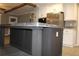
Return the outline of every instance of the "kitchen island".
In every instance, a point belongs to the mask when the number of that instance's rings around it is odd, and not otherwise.
[[[62,27],[50,24],[38,23],[17,23],[19,24],[12,25],[10,31],[10,44],[15,47],[29,54],[29,55],[36,56],[58,56],[62,55],[62,42],[63,32],[63,28]]]

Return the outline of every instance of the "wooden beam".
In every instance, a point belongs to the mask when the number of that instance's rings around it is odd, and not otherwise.
[[[0,10],[5,11],[7,9],[1,8],[0,9]]]
[[[36,7],[36,5],[31,3],[25,3],[21,4],[8,10],[3,13],[5,13],[10,12],[14,10],[18,9],[26,5],[33,6],[31,7]]]
[[[33,7],[36,7],[36,5],[31,3],[27,3],[25,4]]]

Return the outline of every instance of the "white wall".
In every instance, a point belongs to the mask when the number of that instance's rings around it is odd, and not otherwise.
[[[34,10],[34,8],[31,10],[29,10],[25,12],[20,12],[19,14],[15,14],[17,15],[30,13],[35,13],[36,16],[35,21],[39,21],[37,19],[41,17],[46,17],[46,14],[52,12],[56,13],[59,12],[63,11],[63,4],[61,3],[56,3],[58,4],[54,3],[36,3],[37,6]],[[14,14],[16,13],[12,13],[10,14]]]
[[[65,3],[63,7],[64,9],[64,20],[75,20],[76,22],[77,18],[77,4],[75,3]]]
[[[79,5],[78,7],[78,17],[77,28],[77,46],[79,46]]]
[[[28,13],[35,13],[36,16],[35,21],[39,21],[37,19],[42,17],[46,17],[46,14],[51,12],[56,13],[63,11],[63,4],[59,3],[55,4],[57,3],[37,3],[36,6],[37,4],[37,8],[31,11],[25,12]]]
[[[39,13],[38,18],[42,17],[46,17],[46,14],[51,12],[56,13],[63,11],[63,4],[60,4],[56,3],[58,4],[52,3],[48,4],[50,3],[43,3],[45,4],[40,3],[42,4],[37,4],[38,8],[37,14],[38,12],[38,15]]]

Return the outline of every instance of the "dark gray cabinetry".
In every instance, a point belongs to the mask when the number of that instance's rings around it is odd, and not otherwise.
[[[4,27],[2,26],[0,26],[0,47],[3,47],[4,45]]]
[[[62,29],[54,28],[45,28],[44,30],[43,28],[43,33],[42,46],[42,55],[47,56],[57,56],[62,55],[62,38],[63,30]]]
[[[11,35],[10,39],[11,37],[10,43],[11,45],[20,49],[24,51],[25,52],[29,52],[27,53],[31,54],[32,47],[31,49],[32,45],[32,30],[28,29],[27,30],[23,29],[19,29],[19,30],[16,28],[11,28]]]
[[[58,28],[44,27],[20,27],[16,26],[18,27],[12,27],[10,33],[11,31],[11,37],[10,35],[11,40],[9,41],[11,41],[11,45],[24,51],[34,56],[58,56],[62,55],[62,44],[63,30],[62,28]]]

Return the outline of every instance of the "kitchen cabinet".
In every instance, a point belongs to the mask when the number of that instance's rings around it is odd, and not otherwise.
[[[69,29],[65,28],[63,32],[63,46],[72,47],[75,45],[76,41],[76,29],[74,29],[70,28],[72,29],[67,28]]]
[[[32,44],[31,41],[32,43],[32,30],[28,29],[27,30],[23,29],[19,29],[19,30],[15,28],[16,29],[11,29],[11,35],[10,35],[12,40],[10,40],[10,44],[13,46],[14,46],[24,51],[29,53],[30,54],[32,53],[30,51],[33,49],[31,48]]]
[[[10,34],[11,32],[10,38],[10,42],[11,46],[13,46],[27,53],[28,53],[33,56],[58,56],[62,55],[62,44],[63,32],[63,28],[57,26],[56,28],[55,26],[53,27],[54,26],[50,27],[41,26],[37,25],[39,26],[33,25],[31,26],[27,25],[25,26],[21,24],[21,27],[20,25],[18,26],[19,25],[13,26],[11,26],[11,29]]]
[[[52,55],[62,55],[61,51],[62,52],[61,48],[62,46],[61,42],[62,44],[62,38],[63,34],[62,33],[64,32],[60,32],[63,30],[61,29],[54,29],[53,27],[53,30],[46,28],[43,30],[43,38],[42,43],[43,41],[42,45],[43,43],[42,49],[43,47],[43,55],[47,56],[50,55],[48,56]],[[61,53],[61,54],[60,54],[60,53]]]
[[[67,4],[69,3],[63,5],[64,11],[64,20],[77,20],[77,4],[73,3],[71,3]]]
[[[4,46],[4,28],[1,24],[0,27],[0,48]]]

